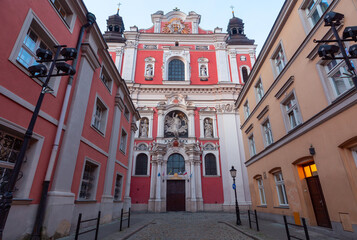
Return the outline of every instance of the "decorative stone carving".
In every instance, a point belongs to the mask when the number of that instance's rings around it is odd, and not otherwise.
[[[172,18],[168,23],[164,25],[162,33],[177,33],[186,34],[190,33],[190,30],[189,25],[184,23],[184,21],[179,18]]]
[[[143,118],[140,122],[140,124],[139,137],[143,138],[147,138],[148,136],[148,129],[149,127],[148,120],[147,118]]]
[[[215,48],[218,50],[225,50],[226,49],[226,45],[228,45],[224,42],[216,42],[215,44]]]
[[[126,42],[126,46],[130,48],[131,47],[132,48],[136,48],[138,45],[137,41],[129,40]]]
[[[167,103],[167,105],[172,105],[170,104],[179,105],[186,105],[186,98],[188,97],[180,94],[177,94],[173,95],[165,96],[168,98]]]
[[[218,150],[219,146],[218,144],[208,143],[204,144],[206,145],[201,145],[201,148],[205,151],[214,151]]]
[[[164,133],[165,137],[177,137],[175,138],[182,137],[188,137],[188,120],[185,114],[179,111],[173,111],[166,115],[165,120],[165,124],[164,128],[165,132]]]
[[[213,138],[213,120],[210,118],[206,118],[204,121],[204,137],[207,138]]]
[[[148,151],[149,149],[149,148],[146,144],[142,143],[137,146],[134,146],[134,150],[139,151]]]
[[[235,109],[233,104],[220,104],[222,105],[217,105],[216,108],[218,112],[223,113],[221,112],[226,113],[233,112],[234,108]]]

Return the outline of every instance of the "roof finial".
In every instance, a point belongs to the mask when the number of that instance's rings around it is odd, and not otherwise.
[[[172,10],[176,11],[180,11],[181,10],[176,7],[176,8]]]
[[[120,7],[122,4],[120,2],[116,5],[118,5],[117,12],[118,16],[119,14]]]
[[[233,17],[235,17],[234,12],[234,6],[230,6],[231,10],[232,8],[232,13]]]

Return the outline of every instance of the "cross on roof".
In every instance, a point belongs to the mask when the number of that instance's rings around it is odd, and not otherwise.
[[[232,10],[233,17],[235,17],[234,14],[234,6],[231,5],[230,7]]]
[[[176,11],[179,11],[181,9],[178,9],[177,7],[172,10]]]
[[[119,13],[120,7],[122,4],[120,2],[116,5],[118,5],[117,12],[118,15]]]

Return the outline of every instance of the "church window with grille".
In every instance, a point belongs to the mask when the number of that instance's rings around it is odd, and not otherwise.
[[[205,155],[205,175],[217,175],[217,167],[216,158],[214,154],[210,153]]]
[[[167,174],[170,175],[174,175],[175,173],[182,174],[185,172],[185,162],[183,156],[180,154],[174,153],[176,154],[172,154],[168,159],[167,166]]]
[[[178,59],[173,59],[175,60],[170,61],[169,65],[169,69],[168,80],[175,81],[184,81],[185,79],[185,67],[184,62]]]
[[[142,153],[138,155],[136,159],[135,171],[135,175],[147,175],[148,160],[148,156],[145,154]]]

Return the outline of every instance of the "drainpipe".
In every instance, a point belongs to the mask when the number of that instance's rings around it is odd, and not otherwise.
[[[38,207],[35,221],[32,234],[31,235],[31,240],[41,240],[41,232],[46,209],[46,202],[48,194],[48,191],[57,154],[63,128],[65,118],[69,102],[69,99],[72,87],[73,79],[73,75],[71,75],[68,80],[68,82],[61,111],[60,117],[52,150],[44,181],[43,181],[41,197],[40,202]],[[76,47],[77,53],[77,57],[73,60],[72,65],[75,70],[77,65],[78,59],[78,54],[79,54],[85,29],[89,27],[95,23],[96,19],[94,14],[88,12],[86,16],[88,22],[81,27]]]

